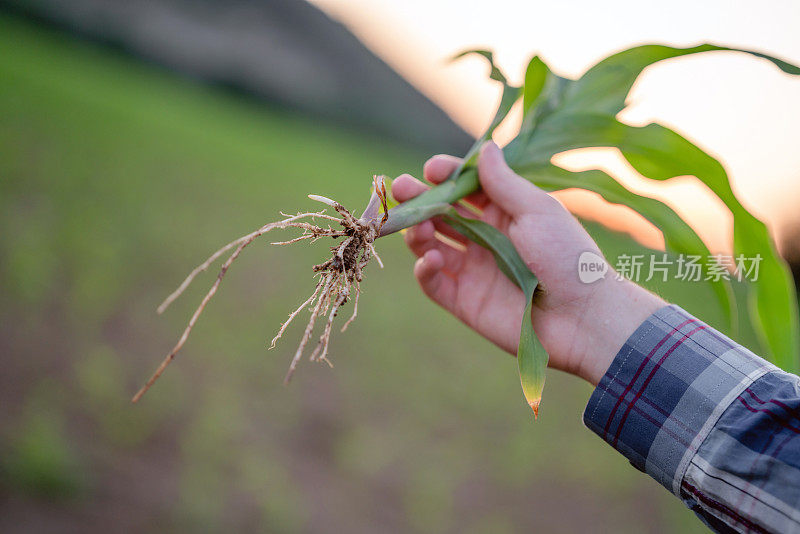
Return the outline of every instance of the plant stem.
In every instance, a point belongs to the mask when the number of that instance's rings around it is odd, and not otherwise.
[[[460,174],[454,179],[450,179],[430,189],[416,197],[404,203],[389,210],[387,220],[381,229],[380,237],[385,236],[417,224],[434,216],[440,215],[447,211],[451,204],[478,190],[479,186],[477,171],[474,167],[469,167],[462,170]]]

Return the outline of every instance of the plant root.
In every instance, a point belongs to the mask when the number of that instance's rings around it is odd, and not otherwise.
[[[373,180],[373,192],[361,218],[356,218],[350,211],[331,199],[315,195],[308,195],[311,199],[325,203],[333,208],[340,217],[327,214],[323,211],[298,213],[291,216],[281,212],[285,219],[264,225],[260,228],[225,245],[192,271],[181,284],[157,309],[160,314],[184,292],[194,279],[228,251],[235,249],[223,264],[215,281],[191,317],[187,326],[178,341],[145,384],[131,400],[135,403],[142,397],[161,375],[184,345],[196,322],[215,293],[227,271],[245,248],[257,238],[275,229],[296,228],[303,230],[301,235],[290,240],[271,243],[275,245],[286,245],[304,241],[313,242],[325,237],[335,239],[344,238],[341,242],[331,247],[331,258],[313,267],[314,275],[319,278],[313,293],[296,309],[288,317],[272,340],[269,349],[273,348],[293,320],[305,309],[309,309],[311,314],[300,342],[288,369],[284,383],[288,383],[293,375],[311,337],[318,318],[326,318],[322,333],[310,357],[310,361],[321,361],[333,366],[327,356],[333,323],[340,309],[350,299],[353,289],[355,302],[353,313],[342,328],[342,333],[357,316],[357,309],[364,269],[373,257],[383,267],[373,244],[387,218],[386,191],[383,178],[375,176]],[[337,222],[342,228],[323,227],[310,223],[309,220],[322,219]],[[382,206],[383,211],[382,218],[379,211]]]

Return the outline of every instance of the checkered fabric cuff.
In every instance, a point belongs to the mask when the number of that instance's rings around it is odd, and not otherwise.
[[[593,393],[583,415],[586,426],[627,457],[636,468],[649,474],[676,495],[680,496],[681,482],[690,462],[722,414],[737,397],[756,380],[776,368],[674,304],[661,309],[648,318],[626,342]]]

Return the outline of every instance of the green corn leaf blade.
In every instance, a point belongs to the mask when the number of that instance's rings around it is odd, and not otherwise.
[[[454,208],[450,207],[443,215],[446,222],[464,236],[487,249],[492,253],[499,267],[523,292],[532,297],[534,291],[538,283],[537,277],[532,273],[507,236],[491,225],[482,221],[461,216]]]
[[[520,94],[520,89],[508,85],[504,85],[500,102],[491,123],[485,132],[473,144],[457,168],[456,168],[446,180],[454,180],[464,173],[468,169],[475,168],[477,164],[477,160],[481,147],[485,141],[491,139],[493,133],[499,125],[503,122],[514,105],[519,100]]]
[[[707,263],[710,253],[704,243],[692,228],[671,208],[658,200],[633,193],[603,171],[592,170],[573,172],[551,165],[516,169],[519,174],[543,189],[553,191],[571,188],[580,188],[597,193],[608,202],[624,205],[633,209],[663,232],[666,249],[675,253],[701,257]],[[733,331],[737,330],[738,313],[731,282],[724,279],[709,281],[727,321],[727,327]]]
[[[772,244],[768,230],[764,224],[750,215],[750,221],[734,221],[734,249],[736,253],[752,258],[758,255],[762,258],[758,280],[749,284],[751,290],[748,294],[748,308],[749,314],[757,328],[757,332],[771,352],[773,362],[784,370],[796,373],[800,370],[800,332],[798,326],[799,317],[794,282],[790,272]]]
[[[411,202],[423,196],[421,195],[415,199],[399,205],[389,210],[387,220],[380,229],[380,235],[383,237],[407,228],[436,216],[444,214],[452,207],[449,203],[451,201],[441,202],[415,202],[413,205]],[[439,187],[427,190],[439,192]]]
[[[523,139],[531,134],[534,130],[538,121],[544,116],[556,108],[563,94],[565,80],[552,73],[546,65],[538,56],[534,56],[529,62],[526,70],[524,82],[521,90],[523,102],[522,108],[523,116],[518,137]]]
[[[501,232],[489,224],[479,220],[466,218],[460,215],[454,209],[448,211],[444,218],[447,223],[464,236],[487,249],[492,253],[499,267],[508,278],[527,294],[531,297],[538,283],[538,279],[530,270],[522,259],[509,239]]]
[[[522,290],[526,300],[526,306],[523,312],[522,324],[517,354],[518,366],[523,393],[536,418],[537,417],[545,380],[548,356],[534,332],[531,319],[532,303],[533,295],[539,281],[522,259],[509,239],[500,231],[485,222],[460,216],[452,207],[444,216],[444,220],[457,231],[469,239],[492,252],[498,266],[504,274]]]
[[[476,168],[465,168],[456,179],[449,179],[437,186],[431,188],[416,197],[389,210],[388,219],[381,229],[381,236],[385,236],[421,222],[431,217],[442,214],[442,209],[447,209],[448,205],[456,202],[479,189],[479,182]]]
[[[666,180],[676,176],[694,175],[725,203],[734,216],[734,253],[749,258],[761,257],[759,278],[749,284],[751,318],[767,350],[776,364],[787,370],[797,370],[800,351],[800,325],[793,281],[787,268],[775,249],[766,227],[743,207],[734,194],[723,166],[702,150],[672,130],[656,124],[638,127],[623,124],[611,116],[599,114],[585,114],[571,115],[559,112],[545,118],[523,145],[509,148],[516,161],[511,162],[512,169],[523,170],[527,167],[545,166],[556,153],[576,148],[593,147],[616,147],[638,172],[651,179]]]
[[[470,55],[477,55],[482,57],[487,60],[491,68],[490,76],[489,77],[506,85],[508,85],[506,76],[503,73],[496,65],[494,59],[492,51],[480,49],[469,49],[458,53],[451,58],[450,61],[454,61]]]
[[[770,61],[783,71],[790,74],[800,74],[799,68],[784,61],[762,53],[747,50],[704,44],[699,46],[684,48],[677,48],[660,45],[643,45],[617,53],[599,62],[590,69],[578,80],[569,85],[562,109],[570,113],[585,112],[600,112],[614,115],[624,108],[627,96],[632,86],[641,72],[650,65],[660,61],[686,55],[715,51],[729,51],[746,53]]]
[[[563,113],[559,110],[539,121],[533,132],[526,136],[518,136],[505,147],[504,151],[507,155],[507,162],[512,168],[532,166],[546,166],[554,155],[573,149],[598,146],[618,146],[626,132],[615,118],[600,114],[581,114],[573,115]]]
[[[474,158],[483,141],[489,139],[496,128],[506,117],[509,112],[518,99],[522,96],[522,88],[510,85],[506,77],[496,65],[491,51],[475,49],[477,50],[465,50],[455,55],[451,60],[454,61],[469,55],[477,55],[487,60],[491,69],[490,78],[503,84],[503,91],[500,103],[491,123],[485,132],[476,142],[463,160],[468,161]]]
[[[668,248],[679,252],[708,250],[694,232],[673,212],[655,200],[635,195],[600,171],[564,174],[566,170],[553,171],[550,161],[553,155],[575,148],[594,147],[617,147],[640,173],[653,179],[665,180],[682,175],[695,175],[720,197],[734,214],[734,248],[737,253],[762,258],[759,281],[751,284],[750,312],[756,327],[779,366],[789,370],[798,370],[797,359],[800,349],[800,330],[792,279],[773,246],[765,226],[742,207],[731,190],[725,171],[717,161],[671,130],[655,125],[638,128],[619,123],[614,116],[624,107],[628,92],[643,69],[658,61],[689,54],[713,51],[739,51],[769,60],[785,72],[800,75],[800,69],[784,61],[756,52],[709,45],[681,49],[657,45],[646,45],[618,53],[597,64],[577,81],[567,80],[553,74],[537,57],[530,62],[522,89],[508,85],[506,76],[496,67],[492,53],[484,50],[467,51],[456,57],[476,52],[490,62],[492,78],[504,84],[503,98],[491,125],[468,153],[465,162],[445,183],[392,210],[382,235],[422,221],[427,217],[446,213],[449,222],[466,236],[492,250],[501,269],[527,293],[525,282],[517,279],[516,270],[508,266],[512,258],[484,237],[492,231],[481,228],[479,221],[463,223],[448,205],[479,189],[474,163],[481,145],[504,119],[516,101],[522,96],[524,117],[520,135],[505,148],[506,158],[512,168],[546,188],[580,187],[598,192],[608,200],[631,206],[663,230]],[[529,401],[541,394],[547,357],[539,347],[531,326],[530,339],[525,331],[526,321],[521,333],[519,361],[522,385]],[[721,304],[733,303],[727,285],[713,284]]]
[[[707,185],[729,208],[734,218],[734,255],[749,258],[761,258],[758,279],[749,281],[749,307],[750,317],[762,341],[776,365],[788,371],[797,371],[800,367],[800,317],[793,278],[788,267],[778,253],[765,224],[749,212],[739,201],[732,190],[726,173],[721,164],[677,133],[655,123],[640,129],[636,142],[620,147],[624,156],[641,173],[655,179],[663,180],[682,175],[693,175]]]
[[[500,102],[491,122],[484,132],[473,144],[462,160],[461,164],[453,171],[446,181],[456,180],[465,170],[475,167],[481,146],[484,142],[490,139],[495,130],[505,119],[522,94],[522,88],[509,85],[505,76],[495,64],[492,52],[485,50],[466,50],[452,57],[453,61],[466,56],[475,54],[484,58],[489,62],[491,69],[490,78],[504,84]]]
[[[548,355],[535,333],[533,328],[531,314],[533,302],[529,300],[523,315],[517,358],[520,381],[525,398],[534,414],[534,418],[538,418],[539,408],[546,376]]]
[[[489,62],[491,69],[490,78],[503,84],[503,91],[498,108],[489,126],[472,147],[464,159],[466,163],[472,164],[476,158],[482,142],[490,139],[494,131],[503,121],[522,94],[522,88],[510,85],[505,76],[495,64],[492,52],[481,50],[469,50],[460,53],[453,58],[454,60],[471,54],[477,54],[484,58]]]
[[[534,56],[529,62],[525,74],[523,89],[523,118],[536,108],[536,104],[542,95],[545,84],[548,78],[551,74],[549,69],[543,61],[538,56]]]
[[[521,92],[520,88],[507,85],[504,85],[503,92],[500,103],[493,119],[485,133],[481,137],[477,145],[478,151],[483,141],[489,140],[497,127],[501,124],[517,101],[520,97]],[[477,151],[470,155],[474,158],[477,156]]]

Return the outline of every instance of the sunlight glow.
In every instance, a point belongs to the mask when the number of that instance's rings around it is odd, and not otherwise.
[[[680,0],[658,5],[631,0],[542,2],[509,0],[441,2],[426,0],[311,0],[351,29],[366,45],[446,111],[459,124],[475,136],[488,123],[500,93],[497,84],[486,79],[487,65],[475,57],[448,65],[447,58],[466,48],[494,49],[499,64],[513,81],[519,81],[526,62],[532,54],[538,54],[559,74],[575,78],[600,58],[620,49],[651,42],[685,46],[706,42],[759,50],[800,65],[800,40],[795,29],[800,18],[800,2],[771,0],[756,4],[744,1],[715,0],[707,2]],[[734,53],[711,53],[664,62],[646,70],[632,91],[630,106],[619,115],[622,121],[638,125],[658,121],[676,130],[719,158],[727,169],[740,200],[776,231],[789,222],[798,223],[796,206],[800,197],[800,152],[795,148],[800,134],[800,79],[787,76],[765,61]],[[714,250],[730,247],[731,218],[694,179],[682,178],[669,184],[648,184],[621,161],[599,151],[596,159],[580,155],[580,168],[604,168],[633,190],[665,200],[692,223]],[[513,137],[513,129],[507,128],[497,135],[500,140]]]

